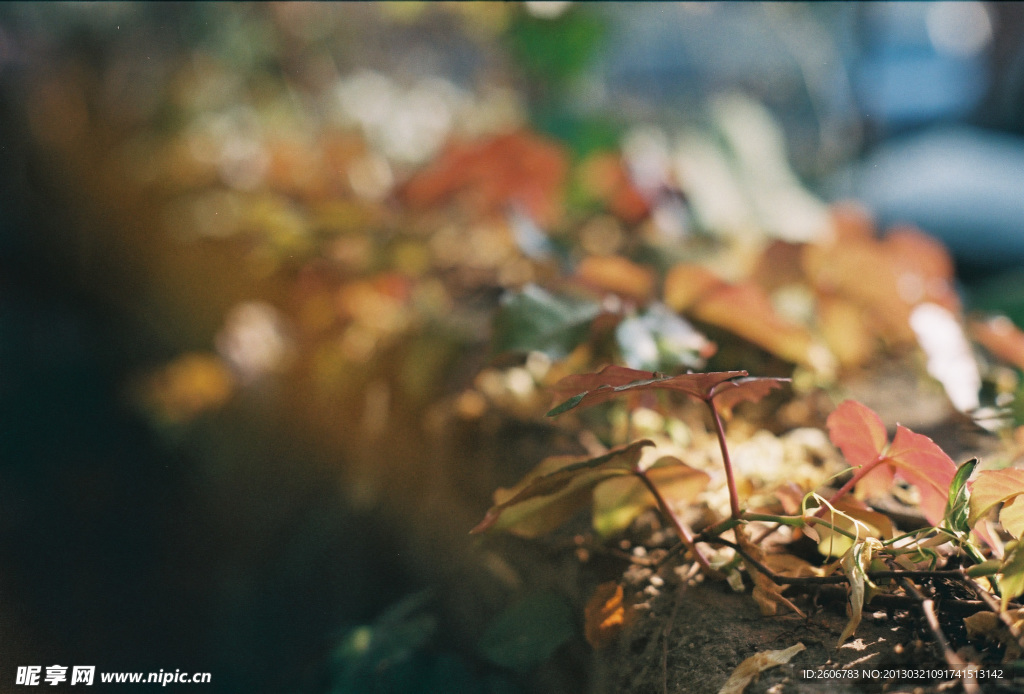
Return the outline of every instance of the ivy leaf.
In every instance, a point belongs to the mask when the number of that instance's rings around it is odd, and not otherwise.
[[[553,359],[562,359],[586,337],[590,325],[600,312],[600,306],[592,301],[555,296],[538,286],[530,284],[520,292],[504,296],[494,322],[494,348],[496,352],[517,351],[541,351]]]
[[[931,439],[899,425],[892,443],[886,448],[886,430],[877,414],[859,402],[848,400],[840,404],[827,420],[831,440],[853,466],[868,468],[856,485],[855,493],[858,498],[876,497],[886,494],[897,477],[917,487],[920,497],[920,509],[930,524],[937,525],[943,520],[950,485],[956,472],[956,465]]]
[[[473,535],[489,530],[506,530],[523,537],[532,538],[551,532],[590,503],[594,487],[601,482],[616,476],[633,474],[645,447],[655,445],[650,440],[641,440],[626,446],[616,448],[601,456],[589,459],[569,456],[559,456],[546,459],[518,485],[510,489],[498,489],[494,495],[495,503],[479,524],[470,531]]]
[[[561,379],[553,388],[557,398],[573,395],[548,412],[546,416],[555,416],[579,406],[588,407],[605,402],[624,393],[652,390],[670,390],[679,391],[707,402],[722,396],[727,410],[740,402],[759,400],[772,390],[789,380],[774,378],[747,378],[747,371],[737,371],[702,373],[691,373],[674,376],[616,366],[607,366],[597,373],[573,375]]]
[[[944,517],[945,526],[953,532],[965,534],[970,531],[969,516],[969,503],[971,494],[967,482],[979,462],[977,458],[973,458],[959,466],[950,486]]]
[[[599,535],[607,536],[626,529],[638,515],[647,509],[656,506],[656,500],[641,480],[634,476],[609,478],[600,483],[594,491],[594,509],[593,526]],[[685,504],[694,500],[707,485],[710,479],[707,473],[690,467],[674,457],[664,456],[646,469],[645,474],[670,504]]]
[[[1024,491],[1024,470],[1012,468],[999,470],[987,470],[980,473],[972,485],[969,504],[970,512],[967,522],[970,527],[974,527],[981,518],[991,509],[1000,503],[1004,504],[999,516],[999,520],[1007,531],[1016,538],[1020,538],[1024,528],[1024,506],[1016,501]]]

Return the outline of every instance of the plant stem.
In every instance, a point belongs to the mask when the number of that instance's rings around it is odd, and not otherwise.
[[[723,423],[712,398],[708,398],[706,401],[711,411],[719,443],[723,458],[723,463],[725,470],[730,500],[731,516],[734,519],[739,519],[741,515],[736,484],[726,441]]]
[[[878,466],[885,458],[880,454],[875,460],[862,466],[853,476],[850,480],[846,483],[828,500],[829,504],[834,504],[845,495],[864,477]],[[819,515],[826,506],[822,505],[815,514],[815,516]]]
[[[696,546],[693,533],[678,517],[665,498],[649,478],[644,471],[637,471],[636,474],[655,498],[661,511],[671,523],[680,539],[694,555],[701,567],[710,575],[717,574],[703,554]]]

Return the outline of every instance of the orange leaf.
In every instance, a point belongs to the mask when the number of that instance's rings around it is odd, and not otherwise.
[[[805,327],[785,320],[776,312],[766,292],[760,287],[750,282],[718,288],[698,300],[691,312],[694,318],[725,329],[790,362],[805,364],[810,362],[811,335]]]
[[[608,646],[623,629],[632,615],[632,609],[625,604],[623,587],[616,581],[599,584],[586,604],[585,611],[585,636],[588,643],[594,648],[599,650]]]

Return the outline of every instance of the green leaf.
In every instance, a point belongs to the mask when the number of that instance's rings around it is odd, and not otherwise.
[[[971,530],[968,522],[970,493],[967,482],[974,470],[978,464],[978,458],[972,458],[958,467],[950,485],[947,503],[944,515],[945,526],[950,530],[956,533],[967,533]]]
[[[1007,543],[1006,550],[1000,572],[1001,610],[1006,611],[1008,602],[1024,593],[1024,545],[1019,541]]]
[[[585,339],[591,323],[600,313],[600,307],[596,302],[556,296],[535,285],[527,285],[521,292],[506,295],[502,298],[500,307],[495,317],[493,347],[496,352],[521,351],[541,351],[553,359],[562,359]]]
[[[602,456],[594,458],[583,458],[571,456],[558,456],[546,459],[517,485],[509,489],[498,489],[494,496],[495,503],[479,524],[470,531],[473,535],[489,530],[506,530],[523,537],[532,538],[548,533],[561,525],[590,503],[596,485],[612,477],[633,474],[645,447],[655,445],[650,440],[641,440],[627,446],[619,447]]]
[[[710,342],[688,322],[661,304],[654,303],[644,313],[624,319],[616,328],[616,338],[623,360],[629,367],[654,371],[667,371],[691,368],[701,368],[704,364],[704,358],[712,354],[715,346]]]
[[[555,594],[547,592],[526,597],[503,612],[488,626],[482,638],[479,648],[481,655],[493,664],[518,670],[528,669],[544,661],[560,646],[571,638],[575,632],[574,615],[569,605]]]

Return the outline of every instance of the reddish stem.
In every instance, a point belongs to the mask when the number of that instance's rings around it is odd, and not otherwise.
[[[739,520],[742,513],[740,509],[737,489],[725,437],[724,427],[712,397],[706,400],[712,414],[719,443],[723,458],[723,462],[725,470],[730,501],[731,515],[733,519]]]
[[[635,473],[655,498],[661,511],[671,523],[680,539],[693,554],[700,565],[710,576],[717,573],[710,565],[707,559],[696,546],[693,533],[677,516],[664,497],[653,482],[649,479],[644,471],[636,471]]]

